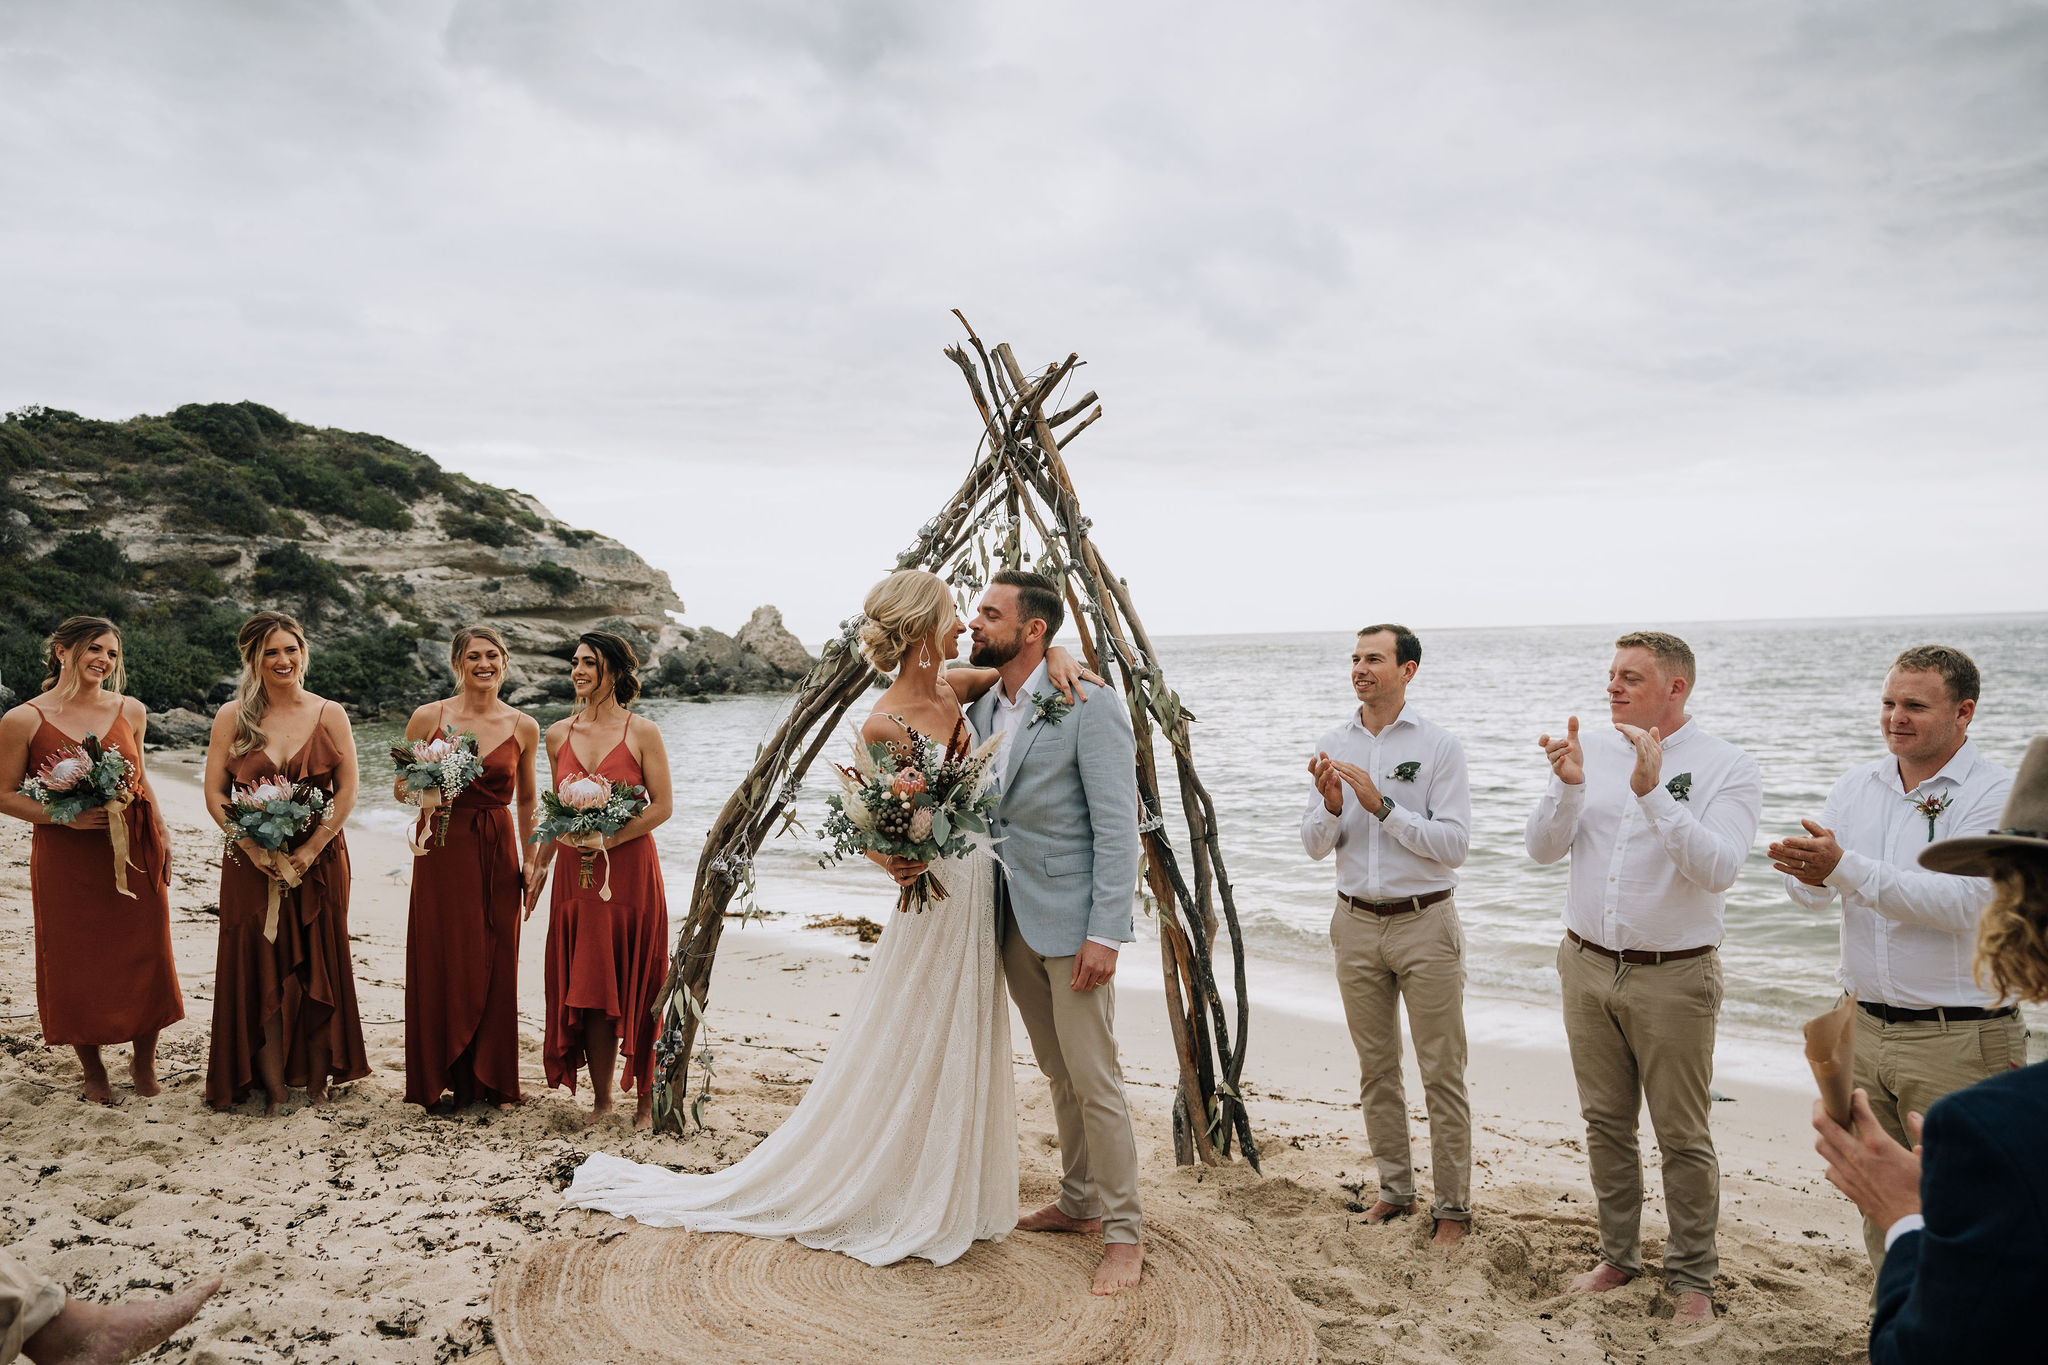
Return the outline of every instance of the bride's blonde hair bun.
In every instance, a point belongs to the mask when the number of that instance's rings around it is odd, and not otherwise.
[[[860,648],[870,665],[881,672],[895,672],[912,646],[933,636],[955,608],[952,593],[944,580],[927,570],[903,568],[874,586],[862,604],[866,621],[860,632]]]

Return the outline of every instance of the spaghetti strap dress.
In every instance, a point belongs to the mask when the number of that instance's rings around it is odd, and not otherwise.
[[[548,1086],[576,1090],[577,1069],[586,1065],[584,1029],[591,1017],[604,1016],[613,1020],[625,1060],[619,1087],[629,1092],[648,1082],[657,1030],[651,1014],[667,972],[668,926],[664,886],[654,841],[645,834],[609,849],[610,901],[600,896],[606,874],[605,857],[596,858],[592,887],[580,886],[581,853],[560,845],[554,870],[545,964],[546,1004],[544,1067]],[[556,762],[555,787],[587,773],[615,784],[645,785],[645,776],[622,739],[591,772],[577,758],[572,739],[564,739]]]
[[[168,907],[169,860],[149,800],[138,792],[123,814],[129,844],[128,897],[116,888],[113,846],[108,831],[42,824],[33,828],[30,867],[38,1012],[45,1045],[104,1046],[131,1042],[183,1019],[184,1011],[172,949]],[[58,752],[80,746],[44,716],[28,747],[28,771],[33,773]],[[102,744],[132,758],[142,750],[124,715],[110,726]]]
[[[517,976],[521,910],[520,853],[511,802],[515,794],[520,750],[515,732],[483,758],[484,772],[446,807],[445,843],[440,811],[429,817],[428,852],[414,859],[408,926],[405,1001],[406,1100],[429,1107],[452,1089],[457,1104],[519,1102]]]
[[[264,939],[269,880],[238,853],[223,856],[219,896],[220,921],[211,1042],[204,1097],[215,1109],[238,1105],[258,1083],[255,1065],[270,1020],[281,1016],[287,1088],[306,1088],[311,1080],[309,1044],[324,1039],[329,1051],[328,1083],[353,1081],[370,1075],[352,970],[347,919],[351,879],[345,834],[337,833],[308,871],[301,886],[283,890],[275,943]],[[259,749],[229,760],[229,780],[239,788],[273,776],[312,783],[333,796],[342,758],[322,723],[281,768]]]

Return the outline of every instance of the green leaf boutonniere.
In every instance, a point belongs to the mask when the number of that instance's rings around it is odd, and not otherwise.
[[[1417,760],[1400,763],[1389,776],[1390,780],[1395,780],[1412,783],[1417,778],[1421,765]]]
[[[1678,775],[1672,779],[1666,784],[1666,788],[1677,801],[1683,802],[1688,801],[1690,788],[1692,784],[1692,776],[1689,771]]]
[[[1041,722],[1058,725],[1072,709],[1072,704],[1056,692],[1047,692],[1034,695],[1032,726]]]

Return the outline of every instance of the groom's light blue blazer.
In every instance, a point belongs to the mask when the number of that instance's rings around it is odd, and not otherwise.
[[[1134,741],[1121,697],[1107,688],[1081,682],[1089,701],[1075,704],[1058,723],[1033,719],[1013,737],[994,828],[1013,914],[1028,946],[1046,958],[1075,955],[1090,935],[1126,943],[1133,938],[1133,901],[1140,863]],[[970,709],[970,723],[983,740],[993,731],[997,688],[993,687]],[[1058,694],[1041,675],[1035,694]]]

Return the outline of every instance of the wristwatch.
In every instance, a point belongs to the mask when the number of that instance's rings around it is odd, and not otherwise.
[[[1381,793],[1381,806],[1373,813],[1376,819],[1383,822],[1388,818],[1395,808],[1395,804],[1387,794]]]

